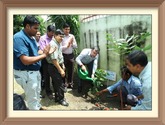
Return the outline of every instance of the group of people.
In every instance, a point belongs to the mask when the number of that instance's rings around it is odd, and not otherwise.
[[[67,90],[67,87],[73,88],[74,60],[77,64],[79,70],[80,68],[84,71],[88,70],[89,74],[89,77],[94,78],[99,56],[99,48],[97,47],[83,49],[79,55],[75,59],[73,51],[74,48],[77,48],[77,44],[74,35],[70,34],[70,27],[68,24],[64,24],[63,29],[57,29],[52,25],[47,26],[47,33],[42,36],[38,31],[40,23],[34,16],[28,15],[24,19],[23,23],[24,29],[14,35],[14,77],[18,84],[24,89],[26,101],[29,109],[32,110],[43,110],[47,109],[40,104],[40,99],[41,89],[45,89],[45,91],[49,99],[53,99],[53,93],[50,86],[50,77],[55,95],[55,101],[64,106],[68,106],[69,104],[66,100],[64,94]],[[145,53],[141,51],[134,51],[128,55],[126,59],[126,66],[121,68],[122,79],[117,83],[95,94],[98,96],[104,92],[108,91],[111,93],[115,88],[122,93],[123,104],[125,105],[123,109],[128,110],[152,110],[151,103],[151,63],[149,62]],[[78,85],[78,92],[81,93],[82,89],[83,82],[81,79]]]

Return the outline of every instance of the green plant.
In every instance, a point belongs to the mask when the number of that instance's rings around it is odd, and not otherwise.
[[[120,54],[120,55],[124,55],[129,53],[133,50],[140,50],[145,51],[151,49],[152,45],[151,47],[151,44],[150,44],[146,46],[144,46],[145,41],[147,38],[147,37],[151,36],[151,33],[147,32],[144,32],[139,34],[135,34],[131,36],[130,35],[128,39],[121,39],[117,40],[111,35],[113,34],[107,34],[106,39],[107,37],[108,42],[107,47],[109,50],[112,50]]]
[[[17,33],[18,32],[23,29],[23,23],[22,23],[25,16],[23,15],[14,15],[13,18],[13,34]]]
[[[99,91],[99,89],[103,86],[103,82],[104,83],[107,81],[106,76],[107,76],[107,72],[105,70],[101,69],[97,69],[95,73],[95,77],[93,82],[93,86],[90,90],[92,94],[94,94]]]

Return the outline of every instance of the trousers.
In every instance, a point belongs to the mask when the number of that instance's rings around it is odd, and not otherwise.
[[[18,70],[14,70],[14,77],[16,81],[23,89],[25,93],[25,99],[27,103],[28,108],[31,110],[39,110],[41,107],[40,100],[41,84],[40,85],[41,81],[41,76],[39,71],[29,71],[23,70],[25,71]]]

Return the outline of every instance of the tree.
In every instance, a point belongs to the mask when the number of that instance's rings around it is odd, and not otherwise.
[[[13,32],[14,34],[18,32],[23,29],[23,21],[26,15],[14,15],[13,20]],[[42,36],[46,31],[45,23],[42,17],[40,16],[42,15],[33,15],[36,16],[37,20],[38,19],[40,23],[40,28],[39,31],[41,32]]]
[[[62,29],[64,23],[68,23],[70,26],[71,31],[69,31],[73,34],[74,34],[75,37],[78,44],[80,42],[79,31],[80,24],[79,23],[79,16],[77,15],[50,15],[47,17],[49,17],[48,21],[50,21],[55,24],[57,30],[58,29]]]
[[[14,15],[13,20],[13,32],[14,34],[18,32],[22,29],[23,29],[23,23],[22,23],[25,16],[23,15]]]

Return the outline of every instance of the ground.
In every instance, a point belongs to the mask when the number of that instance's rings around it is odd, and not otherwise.
[[[66,93],[65,92],[65,97],[70,106],[67,107],[63,106],[57,103],[55,103],[54,99],[50,100],[45,94],[45,93],[43,90],[42,94],[45,95],[45,98],[41,98],[41,104],[44,106],[46,106],[47,110],[66,110],[64,111],[70,110],[68,111],[75,110],[73,111],[78,110],[80,111],[85,110],[106,110],[105,107],[107,107],[111,109],[115,108],[119,108],[120,104],[119,102],[119,98],[117,97],[108,97],[109,94],[107,93],[100,96],[100,100],[98,101],[96,101],[95,96],[89,93],[88,91],[88,95],[87,98],[83,97],[82,95],[77,92],[77,88],[76,85],[75,85],[74,89],[68,89]],[[20,94],[24,97],[25,97],[23,89],[14,81],[14,91],[15,93]]]

